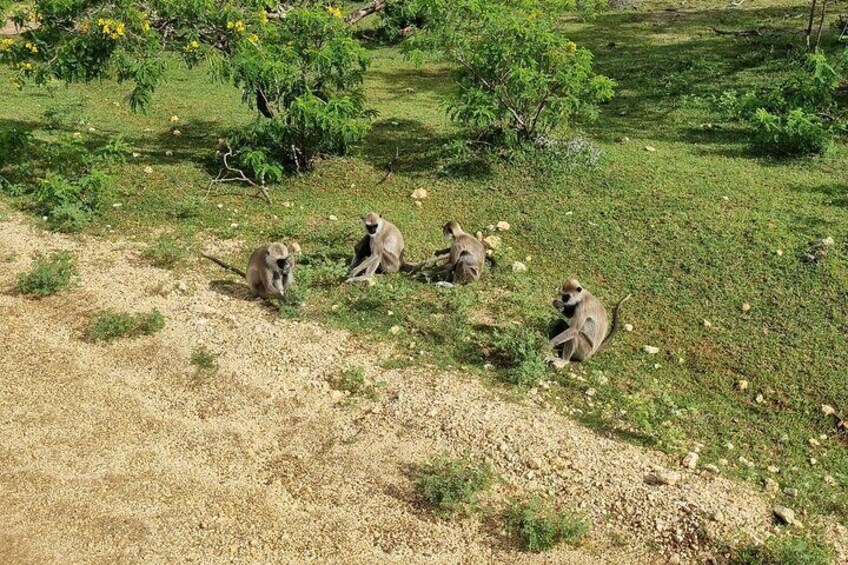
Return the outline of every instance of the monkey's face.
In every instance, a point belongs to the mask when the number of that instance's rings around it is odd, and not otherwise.
[[[563,285],[560,290],[560,299],[553,302],[556,308],[561,309],[574,306],[580,301],[583,288],[578,284],[571,284]]]
[[[363,218],[364,229],[368,235],[373,236],[380,232],[380,228],[382,223],[380,217],[374,213],[370,213]]]
[[[286,273],[290,270],[291,261],[289,257],[282,258],[276,259],[275,263],[279,272]]]

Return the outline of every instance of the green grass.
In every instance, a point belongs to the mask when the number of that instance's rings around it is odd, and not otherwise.
[[[416,490],[421,500],[433,508],[438,514],[447,517],[459,512],[466,512],[474,509],[480,493],[490,487],[493,479],[491,467],[487,464],[479,464],[467,458],[453,459],[439,457],[420,466],[415,475]]]
[[[97,314],[88,332],[89,339],[94,342],[103,341],[111,343],[121,338],[132,338],[142,336],[151,335],[162,330],[165,325],[165,318],[159,311],[153,310],[152,312],[135,314],[120,312],[105,311]]]
[[[353,396],[358,396],[373,400],[379,399],[379,392],[377,386],[369,381],[366,377],[364,371],[360,368],[345,371],[336,378],[332,380],[331,384],[334,389],[348,393]]]
[[[746,546],[739,550],[730,561],[730,565],[831,565],[834,561],[833,552],[821,541],[800,535],[785,534],[771,537],[765,544]]]
[[[558,512],[543,506],[539,499],[534,499],[528,502],[515,502],[506,510],[504,517],[507,531],[516,539],[523,550],[536,553],[546,551],[561,543],[578,544],[584,535],[591,529],[589,524],[581,517],[567,512]]]
[[[71,254],[63,251],[56,251],[47,256],[40,256],[34,262],[30,271],[19,275],[15,289],[17,293],[40,298],[52,295],[70,285],[72,279],[77,273]]]
[[[745,90],[780,79],[804,21],[806,2],[775,0],[728,8],[727,1],[706,0],[669,12],[666,3],[644,0],[638,10],[604,14],[586,22],[563,17],[563,32],[595,52],[597,69],[618,81],[617,95],[595,123],[573,125],[604,151],[601,168],[564,171],[531,160],[481,167],[464,175],[443,168],[443,145],[458,134],[444,114],[443,97],[452,88],[448,69],[430,63],[418,69],[394,48],[375,45],[365,90],[369,102],[379,113],[367,141],[352,156],[321,161],[312,174],[290,177],[270,190],[275,203],[268,207],[245,186],[209,186],[217,140],[224,131],[251,119],[234,88],[211,83],[202,68],[189,71],[173,65],[148,114],[131,115],[122,98],[127,89],[109,82],[68,88],[0,90],[0,127],[24,127],[43,138],[78,129],[88,141],[105,141],[120,134],[139,155],[116,167],[115,202],[86,232],[96,234],[116,233],[151,241],[160,232],[175,233],[175,246],[200,236],[243,240],[245,255],[255,244],[274,239],[298,239],[305,253],[297,272],[300,300],[297,315],[399,343],[406,362],[459,366],[531,387],[541,375],[521,341],[500,345],[496,337],[518,327],[542,333],[555,315],[549,305],[556,285],[572,274],[609,305],[631,291],[635,297],[624,306],[623,321],[634,326],[588,365],[572,369],[597,391],[590,399],[584,394],[588,384],[547,371],[546,378],[561,381],[550,390],[550,401],[599,429],[680,455],[702,442],[701,464],[732,461],[722,472],[761,483],[770,464],[780,467],[779,481],[800,491],[790,504],[814,513],[832,513],[848,521],[848,452],[819,406],[848,406],[848,239],[848,151],[842,142],[823,158],[788,161],[767,160],[751,155],[745,130],[719,115],[713,100],[726,89]],[[347,259],[358,236],[358,218],[370,209],[382,212],[406,233],[408,259],[423,258],[444,245],[439,226],[452,217],[474,232],[503,219],[510,223],[498,268],[478,284],[446,291],[403,276],[384,276],[375,287],[340,285]],[[820,265],[805,264],[800,257],[810,241],[830,236],[837,239],[832,254]],[[746,38],[716,35],[711,29],[775,28],[780,34]],[[515,352],[530,360],[523,373],[502,360]],[[427,188],[430,197],[419,208],[409,196],[415,188]],[[68,108],[59,121],[42,117],[55,104]],[[514,274],[508,266],[517,258],[528,265],[527,273]],[[806,440],[827,433],[823,448],[811,450]],[[171,115],[177,115],[181,138],[171,136]],[[753,469],[736,463],[740,454],[756,463]],[[740,378],[751,384],[745,393],[733,388]],[[644,344],[660,347],[658,356],[643,353]],[[385,166],[396,157],[391,175],[385,179]],[[824,483],[825,474],[837,478],[837,487]],[[824,47],[835,49],[830,28]],[[740,312],[742,302],[753,305],[748,315]]]
[[[144,250],[143,254],[154,266],[167,269],[172,269],[188,257],[188,247],[185,240],[181,240],[171,235],[166,234],[159,237]]]

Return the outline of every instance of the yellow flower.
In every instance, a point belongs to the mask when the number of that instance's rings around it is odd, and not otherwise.
[[[141,27],[144,32],[146,32],[150,30],[149,14],[143,12],[141,15]]]
[[[30,9],[27,14],[27,20],[32,22],[36,22],[40,19],[40,15],[34,8],[30,8]]]
[[[198,41],[194,40],[193,40],[184,47],[184,51],[187,52],[193,52],[199,49],[200,45]]]
[[[39,52],[38,47],[31,43],[31,42],[27,41],[25,44],[25,48],[29,50],[31,53],[35,54]]]
[[[19,66],[22,70],[27,71],[29,71],[33,69],[33,65],[32,64],[27,62],[28,63],[20,63]]]
[[[0,51],[7,51],[15,44],[15,40],[13,39],[8,38],[6,39],[0,40]]]
[[[326,9],[327,12],[334,17],[341,19],[342,17],[342,12],[339,8],[331,6],[327,6]]]
[[[259,39],[259,38],[255,33],[254,35],[253,33],[248,36],[248,40],[253,43],[258,43]]]
[[[269,22],[268,17],[266,12],[265,11],[261,11],[259,16],[261,25],[264,26]]]
[[[237,33],[241,33],[245,30],[245,25],[242,19],[234,22],[230,21],[227,22],[227,29],[233,30]]]
[[[577,49],[577,46],[575,42],[571,41],[569,41],[566,45],[566,49],[568,53],[575,53]]]
[[[11,85],[15,88],[20,90],[21,88],[22,90],[23,85],[22,83],[16,80],[12,80],[14,81],[11,81]]]

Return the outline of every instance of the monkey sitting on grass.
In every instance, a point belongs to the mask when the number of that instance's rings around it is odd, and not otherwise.
[[[607,336],[608,322],[607,312],[602,303],[575,279],[571,278],[565,281],[560,289],[560,299],[553,300],[553,306],[565,317],[570,319],[570,324],[560,319],[552,331],[551,346],[561,359],[567,361],[582,362],[601,351],[611,342],[619,327],[619,314],[621,305],[632,296],[628,294],[618,302],[614,310],[611,330]]]

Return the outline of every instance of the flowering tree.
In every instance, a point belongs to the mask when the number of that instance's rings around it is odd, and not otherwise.
[[[20,86],[29,80],[41,85],[52,79],[82,82],[111,77],[131,85],[127,99],[134,110],[142,110],[151,102],[153,93],[164,77],[166,59],[176,53],[189,66],[208,61],[215,78],[230,82],[242,90],[245,101],[270,121],[262,126],[263,142],[274,141],[282,145],[264,148],[264,161],[255,153],[253,159],[271,176],[279,176],[279,167],[308,165],[313,155],[324,151],[341,152],[366,134],[369,120],[360,88],[367,65],[365,50],[353,37],[340,9],[301,1],[295,6],[262,0],[123,0],[99,1],[35,0],[31,6],[11,12],[11,18],[21,30],[20,38],[0,41],[0,59],[15,70],[15,85]],[[5,21],[12,0],[0,0],[0,15]]]

